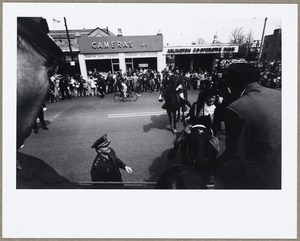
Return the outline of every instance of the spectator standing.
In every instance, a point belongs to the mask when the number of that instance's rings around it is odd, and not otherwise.
[[[54,80],[55,82],[55,77],[51,76],[53,77],[49,78],[49,102],[54,102],[52,103],[56,102],[55,95],[55,84]]]
[[[65,99],[65,95],[69,98],[67,99],[71,99],[69,92],[69,80],[68,75],[64,74],[62,78],[60,79],[59,86],[61,92],[62,98],[63,101]]]
[[[236,100],[227,106],[224,112],[224,116],[226,133],[226,149],[223,155],[228,155],[225,159],[230,160],[232,156],[238,156],[241,160],[254,166],[261,172],[263,181],[255,188],[274,189],[281,189],[281,96],[281,92],[277,90],[267,88],[257,84],[260,78],[260,74],[258,69],[252,65],[247,63],[237,63],[229,66],[227,70],[227,80],[231,91]]]
[[[54,93],[55,97],[56,102],[57,101],[61,98],[61,94],[59,86],[60,81],[60,77],[57,75],[55,75],[55,81],[54,79],[55,85]]]
[[[78,80],[74,78],[74,97],[78,97],[78,95],[80,84]]]
[[[89,79],[90,82],[91,94],[93,96],[97,95],[96,94],[96,85],[94,77],[91,75]]]
[[[88,96],[88,84],[87,80],[83,79],[83,78],[81,75],[82,80],[82,84],[83,96]]]
[[[100,74],[98,78],[97,87],[98,85],[98,92],[101,96],[101,98],[104,98],[105,94],[105,88],[106,84],[105,86],[105,81],[104,77]]]
[[[138,77],[135,72],[134,74],[133,72],[132,81],[132,87],[133,91],[137,92],[137,87]]]
[[[39,111],[38,117],[42,126],[42,127],[44,130],[48,130],[48,128],[45,121],[44,116],[44,111],[46,111],[47,110],[46,105],[44,102],[43,104]],[[33,126],[34,133],[36,134],[38,133],[38,129],[37,120],[36,118]]]
[[[77,90],[78,90],[78,96],[80,97],[84,96],[83,93],[83,76],[80,75],[78,82],[79,86]]]
[[[73,76],[71,76],[70,79],[69,83],[70,93],[72,97],[75,97],[75,80]]]
[[[113,87],[114,89],[114,79],[112,74],[110,73],[112,72],[109,72],[107,78],[106,78],[108,85],[108,94],[113,94],[114,92]]]

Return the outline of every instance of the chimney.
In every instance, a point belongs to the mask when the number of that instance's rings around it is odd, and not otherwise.
[[[117,36],[123,36],[122,33],[122,29],[120,28],[118,28],[118,32]]]

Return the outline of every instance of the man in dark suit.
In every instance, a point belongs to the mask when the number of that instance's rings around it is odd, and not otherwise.
[[[119,168],[126,170],[128,173],[132,173],[132,169],[121,161],[116,155],[115,151],[109,146],[111,142],[107,138],[106,134],[101,137],[93,144],[91,148],[95,148],[97,155],[93,163],[91,171],[91,177],[92,181],[102,182],[122,182],[122,178]]]
[[[261,183],[251,188],[276,189],[281,189],[281,91],[263,87],[257,83],[260,77],[259,70],[251,64],[245,63],[237,63],[228,67],[227,74],[227,80],[232,93],[236,100],[227,106],[224,112],[224,116],[226,132],[226,149],[221,159],[223,164],[227,161],[232,163],[228,166],[232,167],[231,171],[237,170],[236,165],[242,165],[233,160],[237,160],[244,163],[243,167],[251,166],[256,168],[255,175],[252,175],[250,170],[245,170],[249,179],[254,178],[257,173],[261,173]],[[225,178],[233,178],[237,174],[233,173]],[[243,186],[236,185],[234,187],[243,188]],[[219,166],[219,171],[222,172],[222,167]],[[223,183],[229,183],[225,179]],[[248,181],[253,183],[253,179]],[[228,187],[224,186],[224,188],[234,188]]]

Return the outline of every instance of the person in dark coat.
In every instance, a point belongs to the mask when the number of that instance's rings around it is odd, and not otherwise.
[[[46,104],[44,103],[40,109],[38,116],[39,119],[43,129],[46,130],[48,130],[48,128],[45,121],[44,116],[44,112],[47,108],[46,109]],[[37,119],[36,119],[33,126],[34,133],[37,134],[38,132],[38,130]]]
[[[116,155],[115,151],[109,146],[111,142],[107,138],[106,134],[101,137],[93,144],[91,148],[95,148],[97,155],[93,163],[91,171],[91,177],[92,181],[103,182],[122,182],[122,177],[119,168],[126,170],[128,173],[132,173],[132,169],[121,161]]]
[[[203,177],[199,171],[192,168],[192,167],[180,164],[177,164],[166,170],[159,179],[156,184],[155,189],[206,189],[205,181],[204,181]]]
[[[17,148],[16,173],[17,173],[16,184],[17,189],[63,189],[77,188],[70,181],[60,175],[50,166],[42,160],[29,155],[25,155],[19,151],[26,139],[31,133],[33,124],[37,117],[48,93],[49,87],[49,78],[55,74],[60,60],[62,56],[62,51],[48,35],[49,30],[47,22],[44,18],[34,17],[35,18],[25,17],[18,17],[17,20],[17,143],[16,150]]]
[[[106,81],[104,77],[100,74],[98,78],[97,84],[98,88],[98,92],[100,93],[102,99],[103,97],[104,99],[106,86],[105,81],[106,83]]]
[[[259,70],[253,65],[246,63],[237,63],[229,66],[227,70],[227,79],[230,89],[236,100],[230,104],[225,108],[224,115],[226,135],[226,149],[224,153],[228,158],[224,158],[229,162],[231,156],[238,156],[241,161],[256,168],[256,172],[262,175],[262,181],[255,187],[258,189],[281,189],[281,121],[281,91],[264,87],[258,84],[260,77]]]

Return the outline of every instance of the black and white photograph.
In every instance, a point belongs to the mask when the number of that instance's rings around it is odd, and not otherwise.
[[[192,3],[4,3],[3,9],[3,236],[9,238],[295,238],[297,234],[296,222],[297,160],[297,4],[214,4]],[[124,226],[118,232],[112,226]]]

